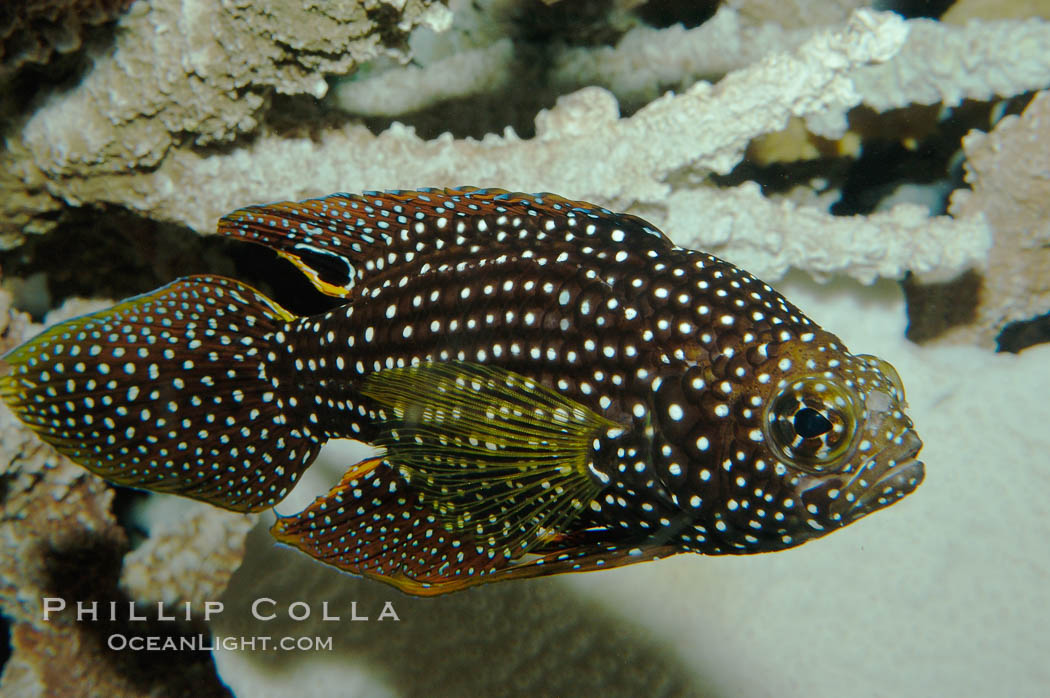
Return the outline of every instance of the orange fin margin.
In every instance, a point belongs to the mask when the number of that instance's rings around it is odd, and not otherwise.
[[[468,534],[445,531],[421,494],[410,486],[379,457],[356,464],[326,496],[320,497],[299,514],[279,518],[270,531],[276,539],[339,569],[389,584],[410,595],[435,596],[490,582],[610,568],[666,557],[678,552],[670,545],[641,548],[626,544],[593,542],[557,549],[558,537],[548,541],[540,553],[515,560],[477,544]]]

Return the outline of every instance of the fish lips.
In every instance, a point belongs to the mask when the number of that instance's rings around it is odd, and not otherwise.
[[[922,446],[922,442],[914,432],[909,430],[902,437],[903,455],[896,458],[887,458],[890,454],[877,458],[875,468],[867,468],[856,474],[846,490],[852,490],[855,494],[853,501],[842,501],[846,505],[841,515],[846,522],[851,522],[875,511],[891,505],[915,490],[923,481],[925,473],[924,463],[916,458]]]

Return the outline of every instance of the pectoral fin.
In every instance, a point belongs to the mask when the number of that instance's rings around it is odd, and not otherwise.
[[[592,471],[592,443],[598,435],[619,428],[613,422],[522,375],[497,368],[455,361],[380,371],[367,378],[362,393],[382,406],[387,430],[376,443],[387,448],[387,459],[429,503],[447,531],[467,532],[487,546],[514,558],[564,530],[603,487]]]

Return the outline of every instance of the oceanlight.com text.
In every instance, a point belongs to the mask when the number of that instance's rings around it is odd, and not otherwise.
[[[107,645],[113,651],[212,651],[217,649],[248,652],[257,651],[267,652],[290,651],[332,651],[333,647],[332,637],[284,636],[275,638],[271,636],[211,636],[203,634],[182,636],[132,635],[115,633],[108,636]]]

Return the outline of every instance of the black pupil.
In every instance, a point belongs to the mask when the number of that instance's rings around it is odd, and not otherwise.
[[[794,418],[793,422],[796,433],[804,439],[808,439],[822,435],[832,429],[832,423],[815,409],[805,407],[797,412]]]

